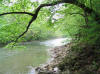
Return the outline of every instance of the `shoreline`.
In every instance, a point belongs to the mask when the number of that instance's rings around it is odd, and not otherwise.
[[[60,46],[57,46],[53,48],[48,49],[47,51],[50,56],[50,57],[45,64],[40,65],[40,66],[35,68],[36,74],[60,74],[60,71],[58,67],[57,66],[67,54],[69,51],[68,51],[70,48],[70,43],[68,43],[68,44]]]

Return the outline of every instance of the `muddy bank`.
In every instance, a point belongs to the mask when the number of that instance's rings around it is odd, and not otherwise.
[[[47,63],[42,65],[39,67],[35,68],[37,74],[60,74],[60,71],[57,66],[67,54],[69,51],[70,47],[70,43],[67,44],[62,46],[58,46],[54,48],[52,48],[48,50],[50,57],[51,57]]]

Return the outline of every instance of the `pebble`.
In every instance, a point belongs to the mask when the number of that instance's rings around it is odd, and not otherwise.
[[[36,68],[35,70],[37,71],[37,74],[60,74],[59,72],[60,72],[59,68],[57,67],[57,63],[58,65],[61,61],[66,55],[67,54],[69,53],[67,51],[69,50],[69,46],[71,45],[62,45],[64,46],[59,46],[51,49],[50,48],[48,52],[50,53],[51,59],[47,64],[41,66]],[[67,50],[66,51],[66,49],[67,49]],[[45,73],[43,73],[43,72],[44,72]]]

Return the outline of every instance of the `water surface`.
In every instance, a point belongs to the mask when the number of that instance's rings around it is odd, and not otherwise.
[[[57,38],[59,39],[54,39],[41,42],[40,41],[26,42],[20,44],[18,48],[14,49],[0,48],[0,74],[35,74],[34,67],[39,66],[39,65],[44,63],[48,60],[49,56],[47,52],[47,48],[48,49],[52,47],[59,46],[65,44],[62,42],[66,39],[64,38]],[[24,46],[23,47],[19,48],[20,46]]]

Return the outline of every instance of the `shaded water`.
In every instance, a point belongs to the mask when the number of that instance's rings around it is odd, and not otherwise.
[[[0,48],[0,74],[35,74],[34,69],[34,67],[39,66],[39,65],[44,63],[48,60],[49,56],[47,52],[47,49],[51,47],[50,46],[52,47],[54,45],[55,46],[59,45],[57,46],[59,46],[63,44],[62,41],[66,40],[62,38],[61,40],[61,38],[59,39],[57,41],[57,39],[45,41],[44,42],[36,41],[30,42],[26,42],[19,45],[22,46],[23,44],[24,48],[17,48],[13,50],[9,49],[11,50],[4,48]],[[58,44],[56,45],[53,44]]]

